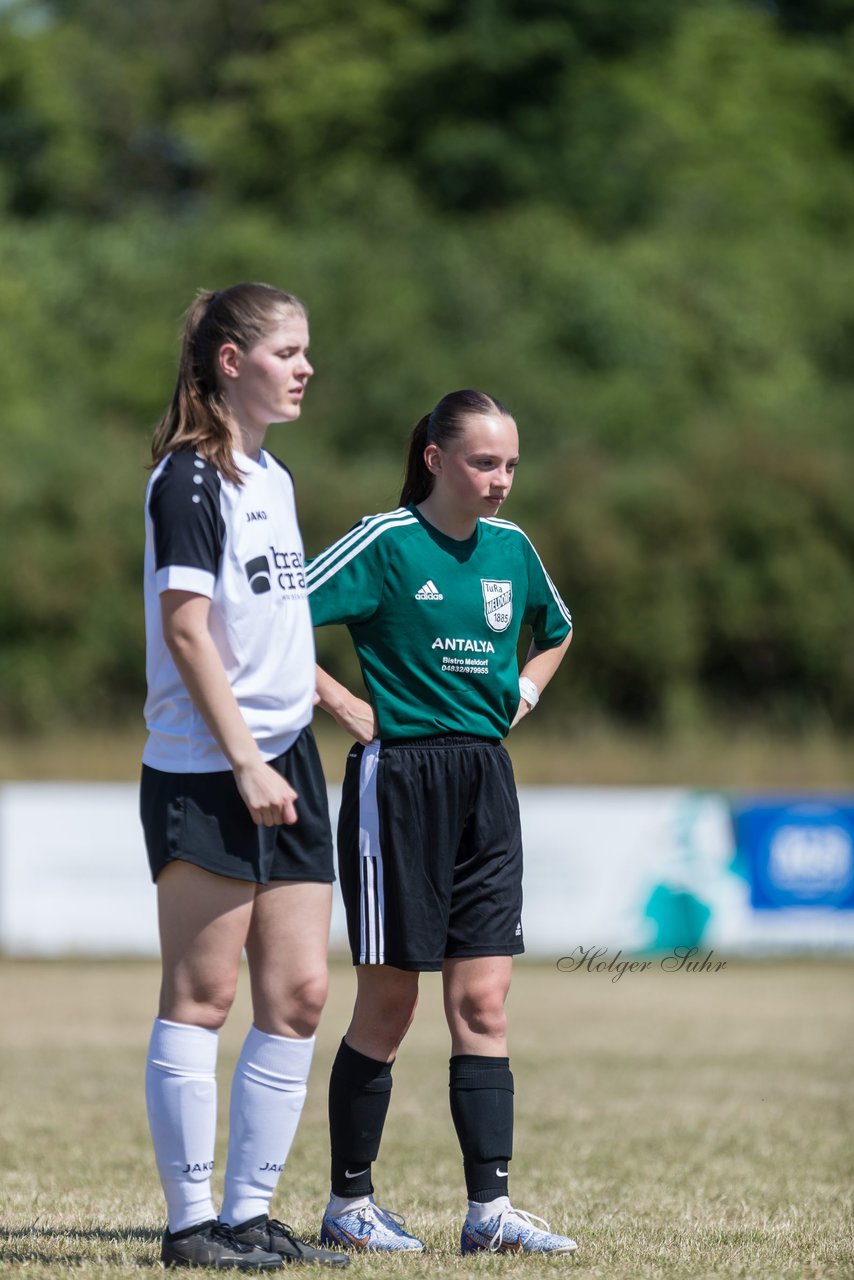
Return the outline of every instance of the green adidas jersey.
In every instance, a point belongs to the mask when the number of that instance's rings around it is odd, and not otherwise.
[[[452,733],[504,738],[519,704],[517,643],[522,624],[530,625],[537,648],[543,650],[560,645],[572,627],[570,614],[526,535],[518,526],[500,518],[481,518],[471,539],[459,541],[441,534],[412,506],[366,518],[309,563],[306,575],[314,625],[346,624],[351,634],[383,739],[398,739]]]

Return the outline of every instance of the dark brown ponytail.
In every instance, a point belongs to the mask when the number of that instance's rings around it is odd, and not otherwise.
[[[424,458],[424,451],[428,443],[428,426],[431,415],[427,414],[420,419],[411,432],[403,485],[400,497],[400,505],[416,504],[424,500],[428,495],[432,486],[433,478],[427,468]]]
[[[471,415],[490,416],[496,414],[507,417],[512,417],[508,410],[496,399],[481,391],[467,389],[449,393],[441,399],[431,412],[420,419],[413,429],[410,436],[404,479],[399,501],[401,506],[420,503],[426,499],[433,487],[434,478],[423,459],[426,446],[433,444],[443,447],[462,433],[466,418]]]

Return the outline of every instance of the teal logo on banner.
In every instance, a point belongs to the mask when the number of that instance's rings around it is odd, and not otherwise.
[[[854,910],[854,798],[838,801],[812,800],[783,802],[778,798],[772,801],[744,798],[734,808],[735,827],[740,856],[749,871],[752,906],[758,909],[776,909],[796,907]]]

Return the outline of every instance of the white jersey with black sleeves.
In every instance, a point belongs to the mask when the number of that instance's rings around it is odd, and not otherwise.
[[[170,772],[206,773],[230,767],[185,687],[163,638],[159,595],[169,589],[191,592],[210,598],[209,629],[239,707],[265,760],[284,753],[312,718],[315,687],[315,653],[304,571],[304,552],[296,514],[293,480],[287,468],[263,449],[257,462],[237,452],[233,456],[245,479],[240,486],[226,479],[198,454],[189,449],[172,452],[159,462],[148,483],[145,505],[145,595],[147,696],[144,713],[149,733],[142,760],[150,767]]]

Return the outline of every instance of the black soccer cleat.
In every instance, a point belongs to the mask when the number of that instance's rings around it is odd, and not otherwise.
[[[317,1247],[296,1237],[289,1225],[265,1215],[261,1215],[230,1229],[236,1240],[254,1244],[262,1249],[279,1255],[284,1263],[311,1263],[335,1267],[349,1266],[350,1258],[344,1253]]]
[[[280,1253],[267,1251],[253,1243],[238,1240],[229,1228],[215,1220],[209,1220],[188,1229],[173,1233],[167,1230],[162,1238],[161,1259],[165,1267],[204,1267],[213,1269],[260,1270],[281,1269],[283,1262]]]

